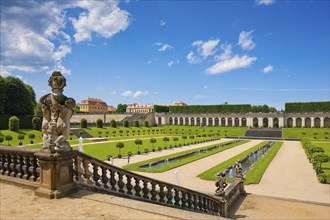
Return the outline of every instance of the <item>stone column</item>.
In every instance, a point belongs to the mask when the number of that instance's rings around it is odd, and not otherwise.
[[[268,120],[268,127],[273,128],[273,117],[269,117]]]
[[[35,154],[39,158],[40,172],[40,187],[35,191],[35,195],[47,198],[52,199],[56,198],[57,199],[61,198],[75,191],[76,191],[76,187],[73,181],[73,170],[72,151],[68,152],[64,152],[60,154],[56,153],[51,153],[48,151],[41,151]]]
[[[262,117],[258,117],[258,125],[259,129],[261,127],[263,127],[263,118]]]
[[[311,117],[311,126],[313,129],[314,125],[314,117]]]
[[[296,126],[296,117],[292,117],[293,121],[293,123],[292,127],[295,128]]]
[[[324,127],[324,117],[320,117],[320,126],[321,128]]]
[[[301,117],[302,123],[302,128],[306,127],[305,126],[305,117]]]

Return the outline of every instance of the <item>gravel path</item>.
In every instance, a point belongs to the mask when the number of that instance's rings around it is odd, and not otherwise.
[[[266,171],[260,183],[255,185],[246,185],[246,191],[250,193],[286,198],[309,201],[326,203],[330,203],[330,184],[322,184],[318,183],[316,176],[311,164],[309,162],[299,141],[285,141],[279,151]]]

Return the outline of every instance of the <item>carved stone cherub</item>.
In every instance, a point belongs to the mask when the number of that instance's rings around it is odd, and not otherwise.
[[[226,182],[226,177],[225,179],[226,173],[224,171],[219,174],[219,178],[216,182],[215,185],[217,188],[215,192],[215,195],[223,197],[225,196],[225,189],[228,184]]]
[[[67,97],[63,95],[63,89],[66,85],[66,80],[64,76],[58,71],[54,71],[48,81],[49,85],[52,89],[52,93],[47,94],[41,97],[39,101],[41,103],[43,115],[42,127],[43,135],[43,145],[42,149],[46,149],[52,151],[50,152],[68,151],[72,149],[66,140],[69,135],[70,131],[70,119],[73,113],[73,108],[75,105],[75,100]]]

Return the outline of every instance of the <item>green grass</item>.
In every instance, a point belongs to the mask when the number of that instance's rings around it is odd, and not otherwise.
[[[218,172],[226,170],[226,168],[232,165],[237,161],[242,159],[248,155],[249,154],[253,152],[260,147],[261,147],[267,143],[269,142],[267,141],[265,141],[261,143],[252,147],[249,149],[221,163],[209,169],[198,175],[201,179],[209,180],[213,180],[213,181],[217,180],[217,177],[215,176]],[[228,181],[230,182],[229,178]]]
[[[245,178],[245,184],[258,184],[260,181],[264,173],[273,159],[276,155],[278,151],[281,147],[283,143],[284,142],[277,142],[273,147],[266,152],[265,156],[259,159],[256,163],[252,165],[252,169],[247,172]]]
[[[35,138],[33,139],[34,143],[38,143],[42,142],[42,135],[41,131],[34,130],[30,129],[22,129],[17,132],[15,132],[7,130],[0,130],[0,136],[4,136],[2,137],[6,138],[4,137],[8,135],[12,136],[13,140],[8,143],[9,142],[5,140],[0,144],[5,145],[16,146],[20,146],[19,145],[20,140],[16,139],[19,134],[23,134],[24,136],[24,140],[23,138],[22,143],[23,145],[28,144],[30,144],[30,140],[28,137],[29,134],[35,134]]]
[[[119,141],[110,142],[93,144],[88,144],[84,145],[84,151],[88,154],[98,159],[102,160],[106,160],[108,155],[111,155],[115,157],[119,154],[119,150],[116,147],[116,145]],[[130,151],[133,155],[137,154],[138,148],[136,144],[134,143],[135,139],[141,139],[143,143],[140,146],[140,150],[142,154],[146,148],[150,153],[154,147],[150,142],[150,138],[149,137],[145,139],[142,137],[136,137],[132,140],[120,140],[125,146],[121,150],[121,155],[126,156]],[[173,137],[169,137],[169,141],[165,143],[162,137],[153,137],[158,141],[154,145],[155,150],[157,151],[160,146],[164,151],[165,144],[168,149],[172,146],[172,149],[176,145],[187,143],[186,145],[199,142],[197,139],[187,139],[183,140],[180,136],[178,138],[179,140],[175,142],[173,141]],[[202,142],[202,140],[199,141]]]
[[[324,148],[323,149],[325,154],[327,154],[330,158],[330,143],[329,141],[322,143],[321,143],[317,141],[311,141],[312,144],[316,146]],[[322,168],[327,176],[327,177],[330,181],[330,159],[328,162],[324,163],[323,162],[321,167]]]
[[[306,138],[312,141],[313,140],[329,140],[330,138],[330,133],[329,128],[284,128],[282,129],[283,133],[283,138],[302,138],[300,139]]]
[[[140,168],[140,166],[162,160],[182,155],[199,150],[209,148],[209,147],[218,145],[220,144],[215,144],[203,147],[185,151],[165,156],[151,159],[149,160],[143,161],[136,163],[127,165],[123,167],[124,169],[136,171],[155,173],[165,172],[165,171],[181,166],[189,163],[209,156],[223,151],[248,142],[248,141],[244,140],[246,141],[242,141],[225,146],[211,151],[206,152],[202,154],[199,154],[178,160],[178,161],[164,165],[164,166],[152,169]],[[229,141],[227,142],[223,142],[226,143],[231,142],[233,141]]]

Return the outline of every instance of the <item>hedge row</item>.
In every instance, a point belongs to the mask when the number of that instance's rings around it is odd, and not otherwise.
[[[294,103],[285,103],[285,112],[291,113],[298,112],[330,112],[330,102],[296,102]]]
[[[221,112],[224,113],[228,112],[235,113],[239,113],[250,112],[252,108],[253,107],[249,104],[233,105],[226,104],[224,105],[199,105],[179,106],[171,106],[169,107],[169,111],[173,113],[217,113]]]
[[[20,129],[31,129],[32,127],[32,118],[35,116],[31,115],[18,115],[15,117],[19,118],[20,126],[19,124]],[[0,115],[0,130],[8,130],[8,128],[9,118],[12,116],[6,115]]]
[[[169,112],[169,107],[168,106],[164,106],[154,105],[154,112]]]

